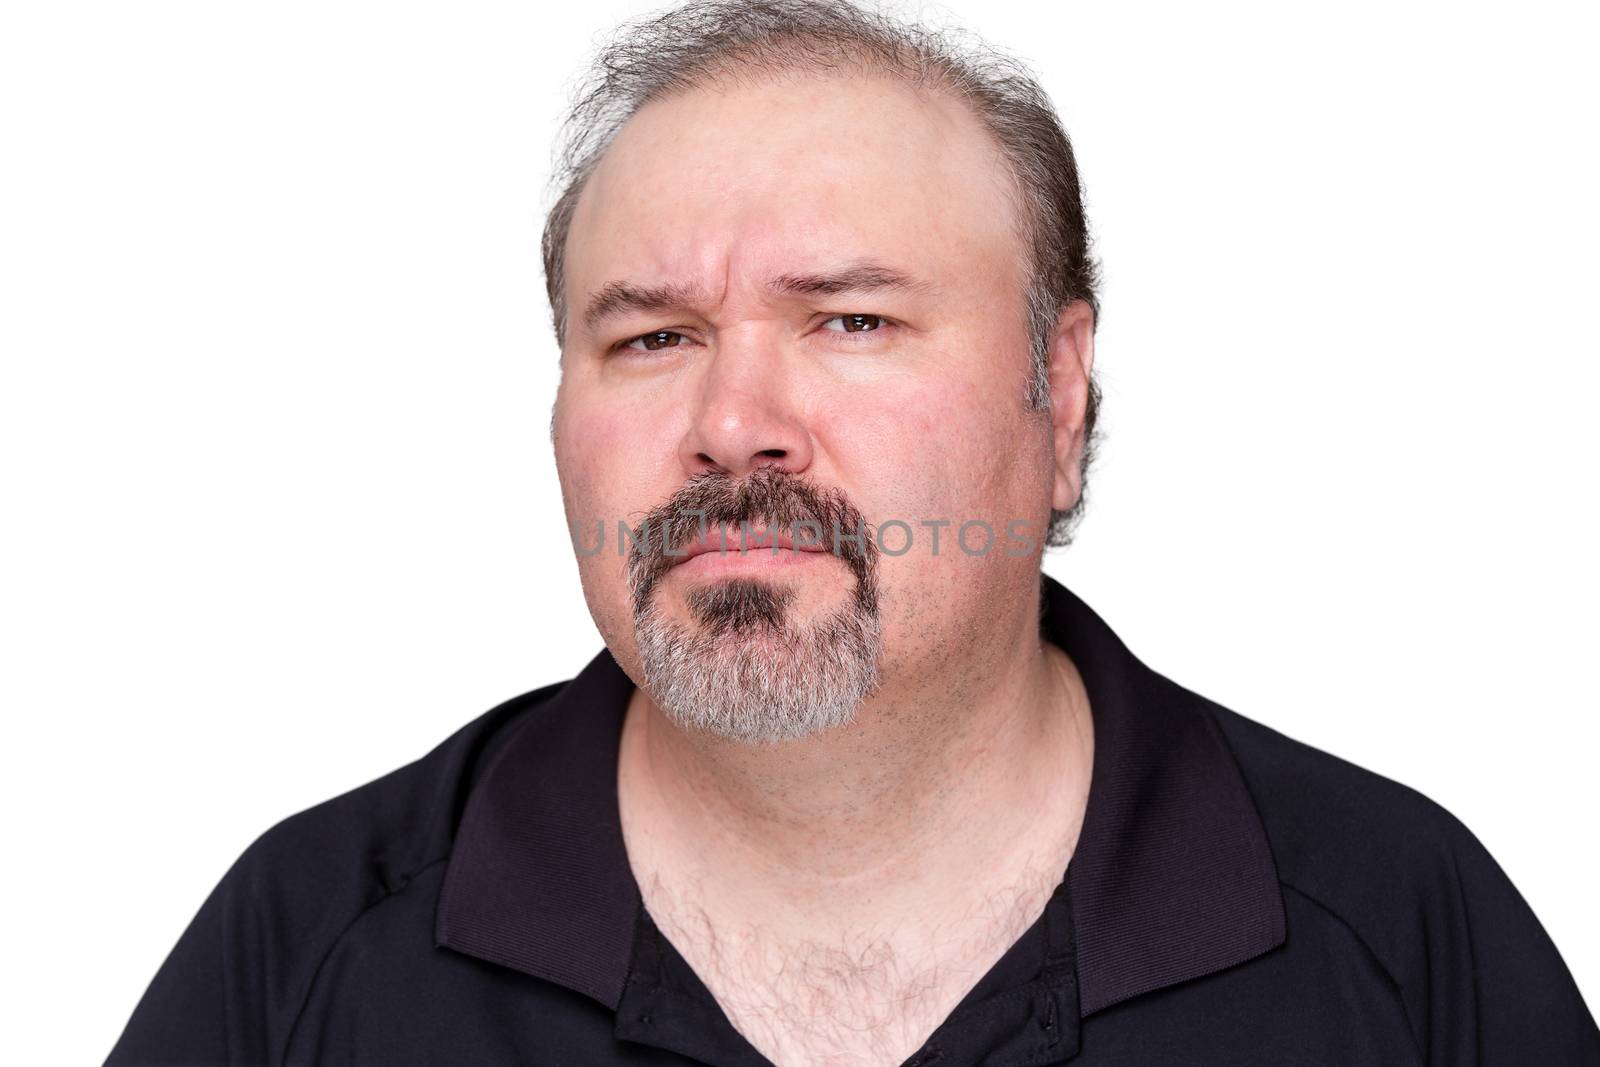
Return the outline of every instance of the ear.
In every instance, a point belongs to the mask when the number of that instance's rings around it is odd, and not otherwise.
[[[1066,511],[1077,501],[1082,490],[1080,463],[1086,441],[1084,427],[1094,355],[1094,311],[1086,301],[1074,300],[1062,309],[1051,339],[1049,358],[1049,374],[1054,447],[1056,464],[1052,508]]]

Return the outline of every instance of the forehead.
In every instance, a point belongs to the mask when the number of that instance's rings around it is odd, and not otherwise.
[[[734,290],[816,264],[866,257],[917,272],[946,288],[1014,283],[1020,264],[1010,174],[994,141],[967,108],[942,95],[919,93],[892,79],[804,77],[690,91],[646,105],[625,124],[588,181],[574,213],[565,253],[568,305],[617,278]]]

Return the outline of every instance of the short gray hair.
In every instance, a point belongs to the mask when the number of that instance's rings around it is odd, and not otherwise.
[[[1033,411],[1049,409],[1049,342],[1061,310],[1074,299],[1088,302],[1099,322],[1098,266],[1092,257],[1077,168],[1070,142],[1048,97],[1024,63],[963,31],[911,24],[845,0],[691,0],[683,5],[624,22],[595,57],[561,126],[552,182],[560,192],[548,215],[541,243],[546,283],[558,345],[565,346],[568,314],[564,291],[564,256],[574,209],[590,174],[625,122],[645,103],[748,74],[852,72],[895,76],[920,86],[924,81],[966,103],[998,143],[1016,185],[1015,215],[1022,221],[1021,245],[1031,260],[1024,308],[1032,356],[1024,401]],[[1084,490],[1098,441],[1096,425],[1101,396],[1097,379],[1090,375],[1080,472]],[[1046,544],[1068,545],[1086,502],[1083,491],[1070,509],[1052,509]]]

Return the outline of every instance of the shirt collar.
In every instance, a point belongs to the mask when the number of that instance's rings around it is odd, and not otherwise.
[[[1042,625],[1047,636],[1070,656],[1084,680],[1095,725],[1093,776],[1082,831],[1065,879],[1076,942],[1079,1011],[1084,1015],[1129,998],[1246,961],[1284,942],[1285,928],[1277,876],[1260,819],[1205,700],[1141,664],[1097,614],[1062,584],[1043,575]],[[628,978],[642,902],[623,844],[616,793],[617,746],[633,683],[604,649],[571,681],[517,725],[472,788],[452,849],[435,917],[435,943],[571,988],[616,1010]]]

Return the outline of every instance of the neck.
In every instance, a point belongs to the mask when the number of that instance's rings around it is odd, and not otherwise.
[[[642,881],[671,871],[671,883],[698,885],[723,908],[758,914],[769,924],[813,928],[831,918],[856,925],[927,910],[930,899],[967,904],[951,887],[970,887],[975,894],[1024,879],[1059,880],[1081,824],[1092,762],[1092,725],[1082,681],[1068,656],[1039,636],[1036,605],[1025,605],[1011,625],[987,628],[988,640],[968,647],[961,662],[888,683],[862,706],[852,724],[808,739],[756,747],[680,729],[639,689],[630,701],[619,759],[619,792],[630,859]]]

